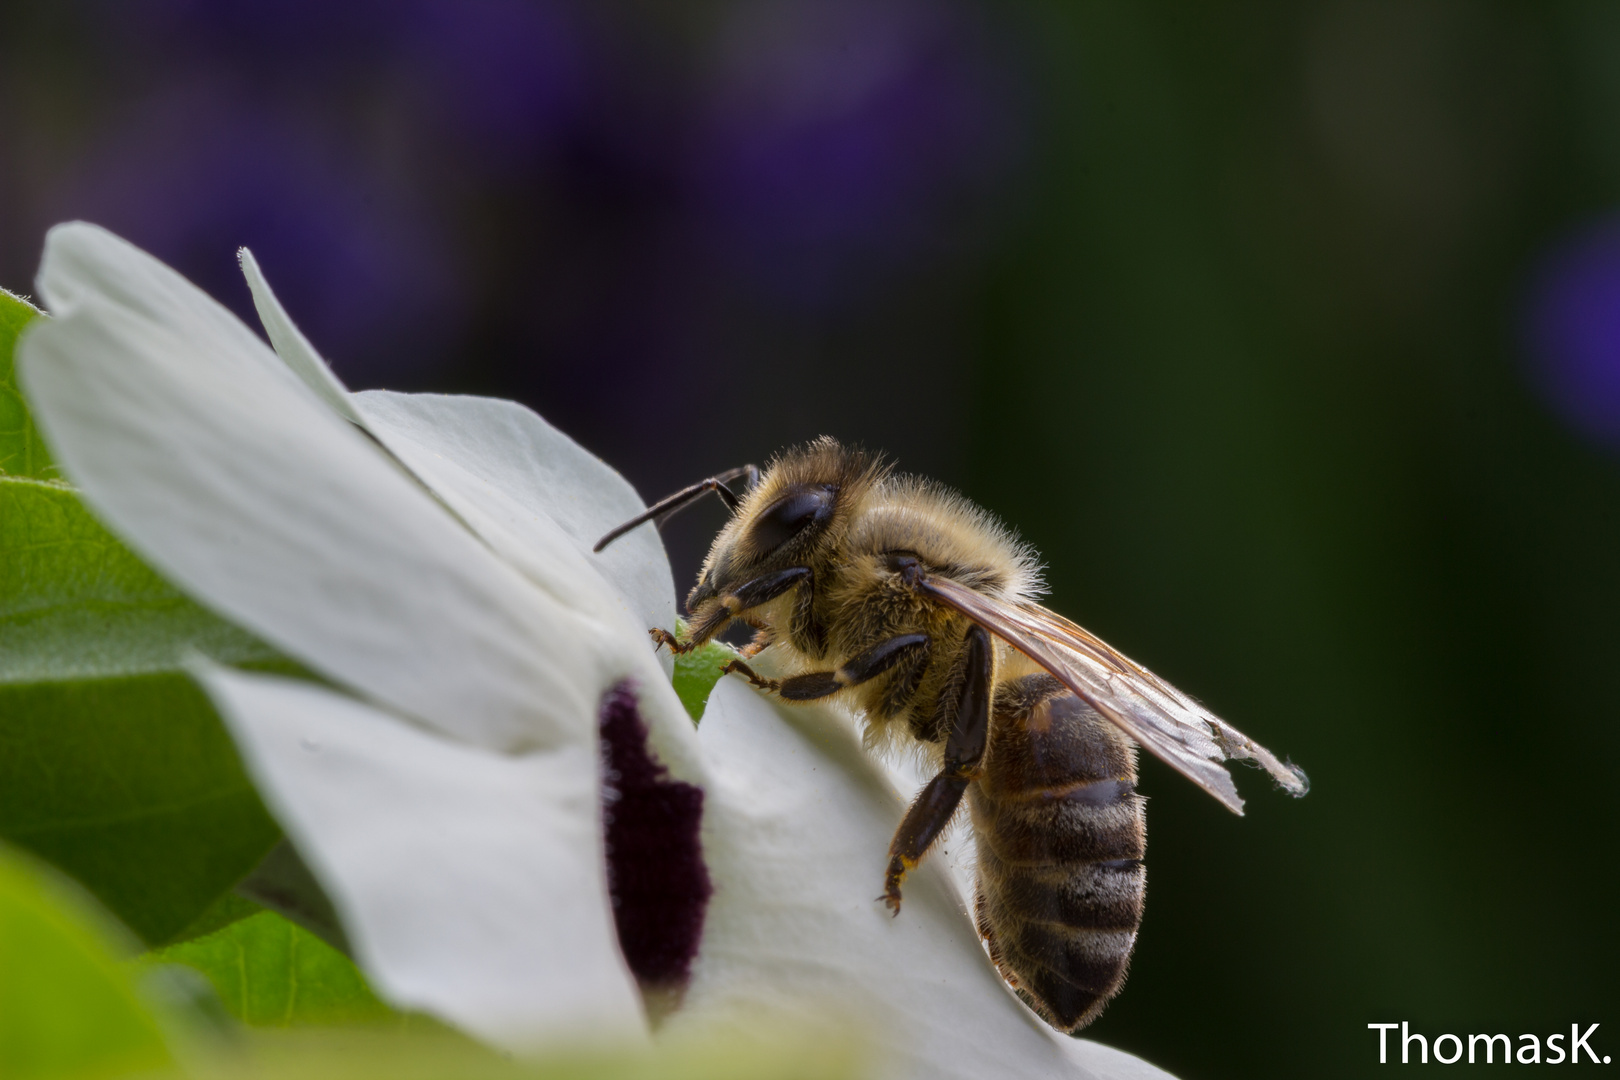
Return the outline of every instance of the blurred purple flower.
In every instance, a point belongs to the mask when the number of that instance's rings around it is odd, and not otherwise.
[[[934,247],[951,247],[961,205],[1005,175],[1019,150],[1022,116],[1011,81],[984,28],[961,6],[905,0],[859,3],[844,0],[786,0],[736,8],[695,150],[692,176],[699,212],[750,277],[781,297],[817,308],[868,292],[874,279]]]
[[[307,78],[310,68],[352,67],[361,60],[386,53],[391,45],[403,5],[392,0],[119,0],[86,0],[85,6],[95,15],[91,22],[101,29],[106,51],[135,51],[148,57],[164,56],[172,61],[182,56],[208,61],[228,59],[234,71],[249,66],[258,73],[280,79]]]
[[[529,165],[554,144],[560,131],[576,120],[587,96],[587,61],[581,32],[570,12],[560,3],[531,0],[421,0],[400,10],[403,27],[401,57],[413,89],[454,139],[473,148],[495,165]]]
[[[385,74],[399,80],[391,96],[413,116],[439,120],[444,135],[477,149],[499,165],[527,164],[554,139],[555,131],[580,108],[586,74],[578,24],[565,0],[209,0],[83,0],[110,63],[154,67],[167,78],[184,69],[213,70],[257,87],[274,87],[288,99],[318,100],[330,107],[355,86],[383,86]]]
[[[297,121],[248,103],[208,82],[174,86],[143,103],[83,169],[88,181],[58,208],[59,217],[83,217],[117,230],[172,264],[245,318],[252,307],[231,254],[239,246],[249,246],[269,273],[285,284],[283,297],[294,318],[352,385],[415,383],[443,349],[463,314],[456,279],[429,221],[362,161],[334,150]]]
[[[1620,449],[1620,218],[1611,218],[1594,226],[1554,250],[1542,262],[1533,279],[1528,304],[1527,335],[1533,378],[1553,408],[1571,425],[1590,437]]]

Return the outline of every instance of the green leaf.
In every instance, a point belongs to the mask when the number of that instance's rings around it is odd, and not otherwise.
[[[148,942],[162,942],[179,933],[256,864],[280,837],[244,774],[234,749],[206,698],[189,680],[174,674],[81,682],[0,687],[0,834],[70,872]]]
[[[12,1080],[108,1077],[161,1068],[173,1062],[157,1020],[138,997],[128,972],[115,956],[118,946],[115,932],[78,892],[43,868],[0,845],[0,1075]]]
[[[283,839],[261,860],[250,875],[237,884],[235,892],[260,907],[275,912],[314,934],[348,956],[353,952],[334,905],[302,857],[289,841]]]
[[[152,961],[185,964],[203,973],[215,987],[228,1012],[249,1025],[278,1027],[313,1024],[356,1024],[405,1021],[408,1017],[389,1008],[376,997],[353,962],[315,935],[272,912],[263,911],[196,939],[153,952]]]
[[[234,923],[257,914],[266,909],[259,904],[234,892],[223,893],[213,904],[171,939],[171,945],[212,934]]]
[[[388,1036],[324,1030],[256,1037],[247,1069],[240,1065],[226,1073],[201,1069],[199,1080],[232,1077],[255,1080],[545,1080],[845,1080],[876,1075],[857,1033],[799,1024],[789,1026],[766,1017],[755,1031],[726,1031],[665,1041],[648,1050],[589,1051],[558,1048],[534,1058],[514,1059],[452,1036]]]
[[[673,685],[680,700],[695,724],[700,722],[710,694],[721,676],[723,666],[739,658],[739,654],[732,648],[722,643],[712,641],[687,653],[675,655]],[[677,626],[679,635],[687,632],[683,623]]]
[[[876,1075],[861,1034],[845,1024],[836,1028],[766,1015],[754,1019],[749,1027],[662,1039],[651,1048],[616,1049],[558,1046],[521,1059],[489,1049],[447,1030],[411,1031],[322,1027],[254,1029],[213,1052],[189,1056],[188,1080],[542,1080],[845,1080]]]
[[[45,479],[56,478],[58,473],[32,419],[15,379],[14,350],[17,337],[25,325],[41,314],[30,303],[0,288],[0,473]]]
[[[0,476],[0,686],[63,682],[178,671],[188,650],[197,650],[219,661],[236,665],[273,661],[277,655],[251,637],[189,601],[133,555],[89,514],[72,489],[61,483]]]
[[[232,743],[209,703],[181,667],[185,657],[199,651],[223,662],[259,667],[285,667],[271,650],[181,596],[102,528],[65,484],[0,476],[0,835],[67,870],[149,943],[161,943],[184,929],[260,860],[280,835],[243,771]]]

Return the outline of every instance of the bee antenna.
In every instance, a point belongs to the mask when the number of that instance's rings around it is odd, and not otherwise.
[[[672,516],[709,492],[714,492],[724,501],[730,511],[735,512],[740,503],[739,497],[726,486],[730,482],[746,476],[747,482],[746,490],[752,490],[757,484],[760,476],[757,466],[750,464],[732,469],[694,484],[660,500],[641,514],[618,526],[602,537],[593,547],[593,553],[599,553],[616,540],[633,529],[650,521],[660,527]]]

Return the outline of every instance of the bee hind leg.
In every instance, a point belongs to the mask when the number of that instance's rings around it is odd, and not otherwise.
[[[922,789],[902,820],[891,844],[883,901],[895,916],[900,912],[901,885],[907,873],[916,867],[950,822],[969,783],[976,778],[986,744],[992,693],[992,649],[988,633],[976,624],[969,629],[962,661],[965,671],[952,725],[946,743],[944,768]]]
[[[921,791],[902,821],[891,844],[890,857],[882,899],[893,915],[898,915],[901,905],[901,885],[907,873],[918,866],[928,850],[950,822],[972,776],[966,768],[943,771],[934,777]]]

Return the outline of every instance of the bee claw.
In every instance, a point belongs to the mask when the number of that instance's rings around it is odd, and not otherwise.
[[[900,912],[902,901],[900,885],[907,868],[897,858],[886,879],[884,895],[880,898],[890,910],[892,916],[897,917]]]

